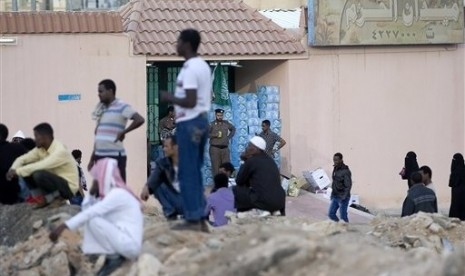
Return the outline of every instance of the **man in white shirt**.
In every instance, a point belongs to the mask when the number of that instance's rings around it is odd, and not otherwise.
[[[94,180],[90,192],[90,196],[85,197],[82,207],[82,211],[53,230],[50,234],[50,239],[55,242],[65,229],[75,230],[84,225],[84,234],[82,248],[83,254],[105,254],[106,258],[105,263],[97,275],[109,275],[121,265],[125,259],[135,259],[141,251],[143,234],[143,218],[140,201],[123,181],[118,168],[116,160],[111,158],[105,158],[97,161],[91,171]]]
[[[186,59],[177,78],[176,90],[174,95],[167,92],[161,93],[161,100],[175,104],[176,120],[176,134],[179,152],[179,170],[178,175],[184,212],[185,224],[175,226],[174,229],[181,230],[187,230],[208,231],[207,225],[203,217],[206,203],[204,193],[201,170],[204,160],[204,149],[206,144],[208,133],[208,124],[207,113],[210,109],[212,84],[210,67],[204,60],[197,56],[197,50],[201,40],[199,32],[193,29],[185,29],[180,34],[177,43],[177,53]]]

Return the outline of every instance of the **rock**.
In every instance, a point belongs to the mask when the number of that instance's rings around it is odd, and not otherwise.
[[[302,227],[303,230],[312,232],[316,235],[321,236],[327,236],[336,234],[344,232],[347,232],[347,229],[348,225],[346,224],[338,223],[330,220],[327,220],[323,221],[310,224],[303,224]]]
[[[463,265],[465,261],[465,252],[463,247],[460,247],[460,248],[451,254],[447,256],[443,266],[443,271],[442,275],[447,276],[461,276],[465,275],[465,266]]]
[[[57,241],[59,242],[55,243],[51,251],[51,255],[55,255],[62,251],[64,251],[68,249],[68,245],[65,242],[61,241]]]
[[[206,245],[210,248],[214,250],[217,250],[221,248],[223,244],[222,242],[216,239],[208,239],[206,243]]]
[[[40,274],[37,269],[32,269],[28,270],[24,270],[18,271],[16,275],[19,276],[40,276]]]
[[[36,265],[41,261],[45,254],[47,254],[51,247],[52,247],[52,243],[46,243],[48,244],[44,244],[37,249],[33,249],[32,251],[28,252],[24,258],[22,263],[17,267],[20,269],[27,269]]]
[[[175,241],[171,235],[166,234],[162,234],[156,238],[157,242],[157,243],[164,246],[168,246],[174,243]]]
[[[438,233],[443,231],[443,229],[440,225],[436,223],[432,223],[429,227],[428,229],[433,233],[438,234]]]
[[[142,254],[138,259],[137,264],[136,262],[133,266],[137,266],[137,275],[140,276],[157,276],[162,266],[162,265],[158,259],[152,255],[148,254]]]
[[[41,220],[39,220],[33,223],[33,229],[36,230],[38,230],[41,226],[42,228],[43,222],[42,220]]]
[[[0,210],[0,238],[0,245],[13,246],[19,242],[27,240],[35,231],[34,226],[35,222],[38,226],[38,221],[45,221],[49,218],[57,214],[67,214],[69,217],[81,211],[79,207],[74,205],[66,205],[56,208],[45,207],[41,209],[33,210],[30,204],[24,203],[11,205],[1,205]]]
[[[70,274],[68,259],[66,253],[62,252],[59,253],[59,254],[49,258],[43,260],[41,266],[45,275],[52,275],[69,276]]]

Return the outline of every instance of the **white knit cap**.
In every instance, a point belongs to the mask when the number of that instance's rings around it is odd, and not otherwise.
[[[24,133],[20,130],[11,138],[20,138],[25,139],[25,137]]]
[[[265,150],[266,148],[266,142],[263,138],[258,136],[255,136],[250,139],[250,143],[251,143],[261,150]]]

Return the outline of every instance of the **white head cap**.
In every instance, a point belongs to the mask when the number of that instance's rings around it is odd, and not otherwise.
[[[20,138],[25,139],[25,137],[24,133],[20,130],[11,138]]]
[[[255,136],[250,139],[250,143],[251,143],[257,147],[258,148],[264,151],[266,148],[266,142],[262,137],[258,136]]]

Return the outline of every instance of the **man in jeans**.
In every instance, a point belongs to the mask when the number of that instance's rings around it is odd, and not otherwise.
[[[351,172],[348,166],[344,164],[343,159],[343,155],[340,153],[336,153],[333,158],[334,166],[332,177],[333,180],[332,185],[331,201],[329,209],[329,218],[334,221],[340,221],[336,214],[338,209],[339,209],[341,219],[346,222],[349,222],[347,213],[349,205],[350,199],[350,193],[352,185]]]
[[[204,218],[205,201],[201,170],[204,160],[203,156],[208,134],[208,125],[207,114],[211,105],[211,91],[212,87],[211,70],[209,66],[204,60],[197,56],[197,50],[200,43],[200,36],[199,32],[193,29],[185,29],[180,34],[177,43],[177,53],[186,59],[177,78],[176,90],[174,95],[167,92],[161,93],[161,100],[175,104],[176,120],[176,136],[178,144],[179,156],[179,167],[178,176],[180,185],[180,189],[184,212],[185,223],[175,226],[174,229],[181,230],[191,230],[208,232],[208,227]]]

